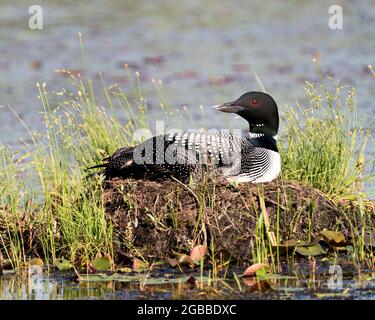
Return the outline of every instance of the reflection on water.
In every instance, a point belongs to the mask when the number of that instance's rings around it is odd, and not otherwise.
[[[175,275],[182,280],[162,285],[156,278],[155,284],[144,285],[141,280],[144,275],[140,275],[140,281],[125,282],[113,281],[79,282],[74,275],[48,274],[40,269],[17,276],[8,273],[0,278],[0,300],[28,299],[37,300],[61,299],[65,300],[78,299],[190,299],[312,299],[375,299],[375,273],[363,272],[359,277],[355,275],[344,275],[342,284],[333,287],[329,283],[329,275],[321,273],[301,275],[297,277],[293,275],[281,275],[271,276],[267,281],[267,286],[264,281],[257,282],[251,278],[242,278],[240,285],[232,279],[222,280],[199,281],[199,274],[194,274],[196,282],[186,281],[186,275]],[[259,286],[263,289],[258,290]]]

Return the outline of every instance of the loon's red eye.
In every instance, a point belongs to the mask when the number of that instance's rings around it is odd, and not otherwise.
[[[256,104],[257,106],[258,102],[256,99],[252,99],[251,102],[251,104],[255,106]]]

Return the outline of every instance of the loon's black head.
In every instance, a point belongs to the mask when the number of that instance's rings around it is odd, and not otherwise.
[[[258,133],[270,136],[276,136],[278,131],[279,121],[278,108],[273,98],[268,94],[261,92],[247,92],[235,101],[226,103],[220,105],[214,106],[215,109],[224,112],[235,113],[248,121],[251,133]]]

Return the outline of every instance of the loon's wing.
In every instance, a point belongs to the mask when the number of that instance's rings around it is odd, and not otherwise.
[[[185,132],[181,134],[170,134],[157,136],[147,140],[135,147],[131,148],[121,148],[108,158],[104,159],[105,163],[93,167],[91,168],[105,167],[104,172],[107,178],[112,177],[126,177],[133,176],[155,178],[174,175],[173,176],[185,178],[189,177],[191,173],[199,173],[205,171],[212,167],[224,168],[223,175],[228,176],[238,175],[241,171],[241,160],[244,147],[247,151],[254,149],[252,144],[246,139],[227,133],[214,131],[212,132]]]
[[[210,166],[226,168],[225,175],[232,175],[240,173],[241,169],[241,160],[244,154],[251,152],[254,148],[254,145],[247,139],[229,133],[216,131],[202,132],[185,132],[181,134],[170,135],[167,139],[182,148],[189,150],[197,160],[197,164],[204,167],[210,167]]]
[[[167,139],[166,136],[157,136],[143,142],[135,147],[129,148],[121,148],[116,151],[110,156],[104,159],[102,163],[88,169],[101,168],[105,168],[103,172],[107,178],[116,177],[120,177],[124,178],[128,177],[155,178],[174,175],[178,177],[188,177],[191,171],[197,167],[197,161],[194,154],[185,149],[181,144],[176,141]]]
[[[279,157],[277,150],[277,146],[275,151],[268,148],[267,141],[262,141],[258,142],[228,133],[214,131],[199,133],[200,132],[185,133],[173,136],[173,141],[196,153],[199,164],[207,168],[211,165],[220,170],[220,175],[226,177],[235,177],[237,181],[242,182],[246,181],[253,182],[261,182],[270,180],[277,176],[279,169],[273,165],[279,161],[275,158]]]

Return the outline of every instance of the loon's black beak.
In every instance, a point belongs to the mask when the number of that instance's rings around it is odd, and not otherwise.
[[[226,103],[219,105],[212,106],[213,109],[223,112],[230,113],[237,113],[242,110],[245,109],[241,106],[235,105],[234,102],[229,102],[227,103]]]

